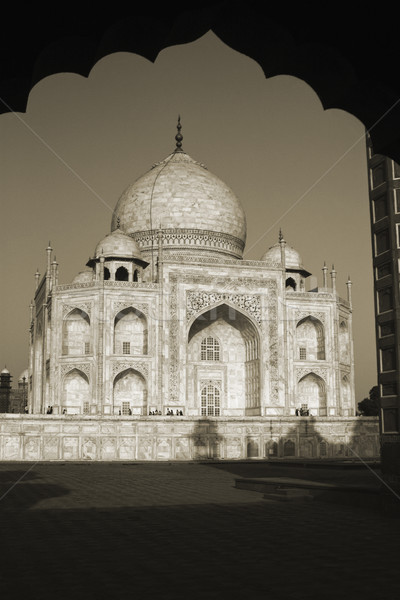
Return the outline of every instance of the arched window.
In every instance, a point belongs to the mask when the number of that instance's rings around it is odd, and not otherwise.
[[[63,323],[62,352],[65,355],[79,355],[90,354],[91,350],[90,343],[90,320],[88,315],[83,310],[76,308],[68,314]]]
[[[115,280],[118,281],[128,281],[129,275],[128,271],[125,267],[121,266],[116,270],[115,275]]]
[[[201,416],[220,416],[220,391],[218,387],[212,384],[208,384],[202,388],[201,393]]]
[[[297,348],[297,360],[325,360],[325,337],[323,324],[317,319],[311,315],[299,321],[296,328]]]
[[[350,362],[350,342],[347,324],[346,321],[341,321],[339,328],[339,354],[341,362],[349,364]]]
[[[78,369],[73,369],[64,377],[62,392],[62,407],[67,413],[74,414],[80,414],[89,412],[90,399],[89,382],[88,377]]]
[[[202,340],[201,345],[201,361],[220,361],[220,346],[219,341],[212,337],[207,337]]]
[[[114,410],[116,414],[127,415],[132,414],[147,414],[147,385],[143,376],[138,372],[133,369],[127,369],[116,376],[113,387],[113,398]]]
[[[290,277],[286,280],[285,287],[286,285],[286,291],[295,291],[296,289],[296,283],[294,279]]]
[[[104,280],[109,280],[110,278],[110,270],[106,267],[104,267]]]
[[[133,275],[133,280],[134,282],[138,282],[138,271],[139,270],[135,269]]]
[[[139,310],[129,307],[119,312],[115,318],[114,323],[114,354],[147,354],[147,341],[148,337],[147,326],[147,322],[145,316]]]
[[[327,412],[327,398],[325,382],[320,377],[313,373],[309,373],[300,380],[298,384],[298,392],[297,396],[302,408],[306,407],[306,410],[309,410],[312,415],[326,416]]]

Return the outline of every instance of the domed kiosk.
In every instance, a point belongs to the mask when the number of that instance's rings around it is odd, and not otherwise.
[[[211,458],[236,459],[278,457],[336,458],[347,438],[355,406],[350,285],[347,300],[337,296],[333,271],[331,289],[327,287],[325,269],[323,288],[306,291],[304,282],[310,274],[304,267],[300,254],[283,240],[283,236],[257,260],[242,259],[246,238],[246,220],[242,206],[230,188],[182,150],[181,126],[179,120],[175,150],[126,189],[115,206],[110,232],[97,243],[85,269],[68,284],[58,283],[58,266],[47,247],[47,271],[37,286],[31,317],[28,386],[30,419],[52,410],[44,418],[57,421],[47,442],[39,445],[20,442],[14,456],[30,460],[93,460],[186,460]],[[311,411],[315,423],[299,428],[298,410]],[[364,446],[353,446],[361,457]]]

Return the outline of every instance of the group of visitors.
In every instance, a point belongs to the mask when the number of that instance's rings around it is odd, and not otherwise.
[[[176,414],[172,409],[167,408],[166,416],[183,416],[183,414],[182,410],[176,410]],[[162,416],[162,412],[160,410],[154,409],[156,410],[150,410],[149,413],[150,416]]]
[[[52,406],[48,406],[47,409],[46,414],[52,414],[53,412],[53,408]]]
[[[296,408],[295,412],[296,416],[312,416],[308,408]]]
[[[166,411],[167,416],[174,416],[174,411],[171,409],[167,408],[167,413]],[[178,410],[177,408],[176,412],[176,416],[183,416],[183,414],[182,410]]]

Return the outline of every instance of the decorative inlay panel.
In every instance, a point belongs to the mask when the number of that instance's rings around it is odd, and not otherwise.
[[[222,381],[217,379],[203,379],[201,380],[200,381],[200,388],[203,388],[204,386],[211,385],[216,386],[221,392],[222,390]]]
[[[205,248],[220,249],[228,253],[233,254],[240,258],[243,252],[244,246],[243,240],[229,234],[208,230],[180,228],[178,229],[169,229],[161,231],[163,249],[167,249],[171,247],[188,247],[192,250]],[[159,230],[148,230],[133,233],[132,236],[143,251],[150,248],[157,248],[159,243]]]
[[[112,364],[112,376],[113,378],[119,373],[128,369],[133,369],[137,371],[143,375],[147,380],[149,370],[149,366],[146,362],[142,361],[133,361],[131,362],[125,361],[123,362],[116,362]]]
[[[119,313],[120,311],[125,309],[130,308],[136,309],[141,312],[145,315],[147,316],[149,312],[149,308],[148,304],[139,303],[125,302],[121,301],[123,302],[117,302],[113,303],[113,310],[115,314]]]
[[[317,367],[316,368],[310,367],[306,367],[302,368],[297,368],[296,371],[296,377],[297,381],[298,381],[307,375],[313,373],[318,376],[325,381],[326,381],[328,374],[328,370],[327,368],[323,368]]]
[[[91,311],[91,303],[82,303],[78,304],[72,305],[63,304],[62,307],[62,313],[64,319],[71,311],[76,310],[80,310],[84,312],[90,317]]]
[[[319,312],[303,310],[296,310],[294,314],[296,322],[308,317],[315,318],[322,322],[324,325],[327,316],[325,312]]]
[[[256,295],[231,294],[212,292],[200,292],[188,291],[186,300],[187,312],[187,320],[189,320],[208,306],[211,306],[217,303],[225,300],[230,302],[247,313],[261,325],[261,307],[260,296]]]
[[[82,371],[88,378],[89,380],[91,368],[91,363],[65,363],[61,365],[60,366],[60,373],[61,377],[63,377],[69,372],[75,369]]]

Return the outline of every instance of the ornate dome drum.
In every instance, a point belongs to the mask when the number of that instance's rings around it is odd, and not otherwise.
[[[160,229],[164,250],[171,251],[180,254],[223,255],[241,259],[246,239],[246,220],[242,206],[230,188],[217,177],[208,171],[204,165],[194,160],[181,149],[178,142],[176,150],[162,161],[154,165],[151,170],[141,177],[123,193],[117,204],[113,215],[112,230],[119,224],[122,230],[133,237],[138,244],[144,257],[157,248]],[[181,139],[178,134],[175,139]]]

